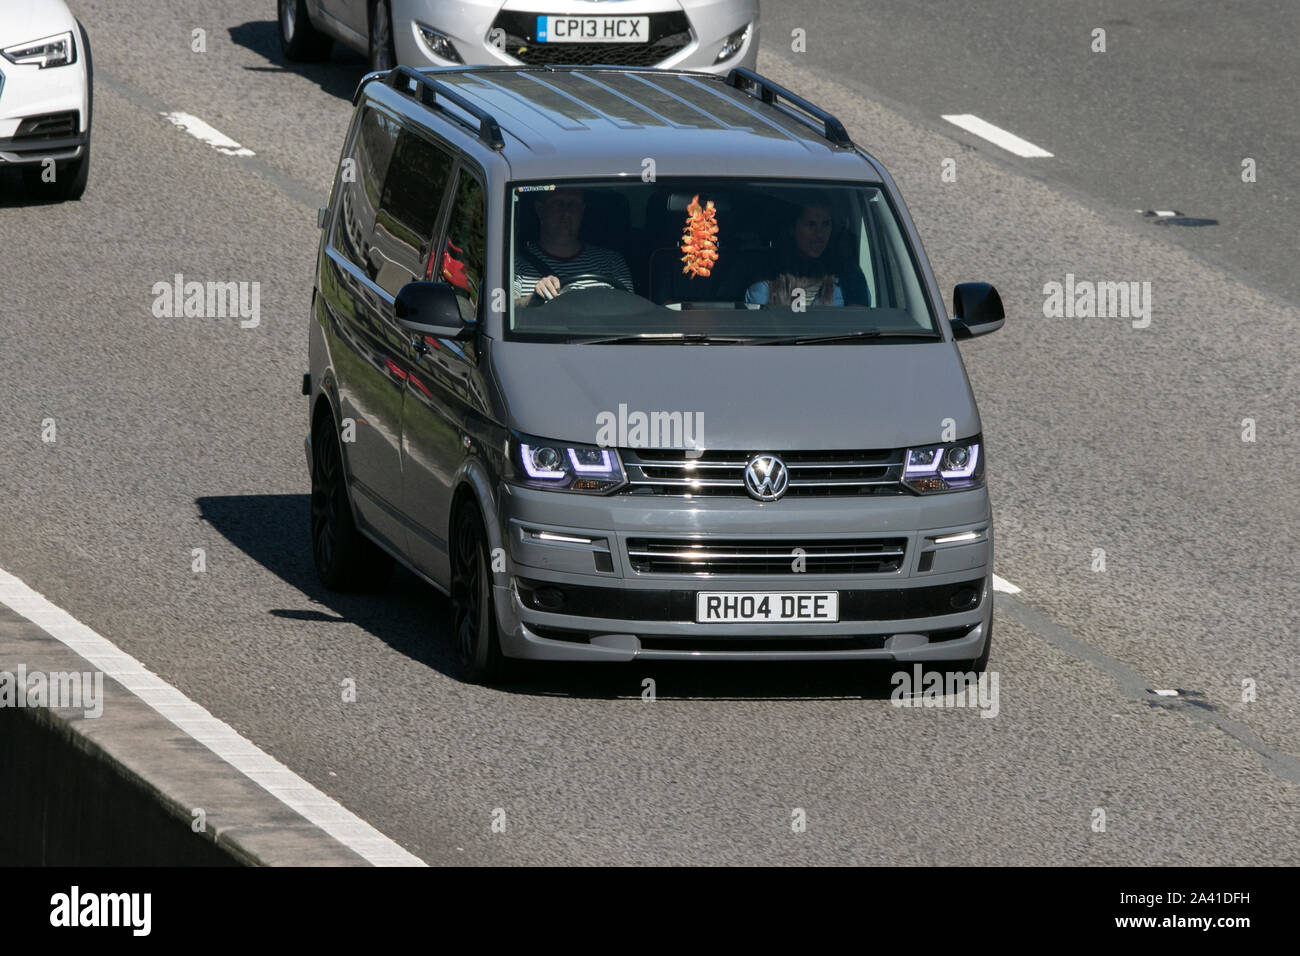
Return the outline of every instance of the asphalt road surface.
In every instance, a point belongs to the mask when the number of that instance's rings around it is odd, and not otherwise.
[[[390,837],[430,863],[729,863],[1300,864],[1300,593],[1297,393],[1295,275],[1294,99],[1294,8],[1267,4],[1098,4],[1088,13],[1021,15],[1022,3],[768,3],[760,69],[836,114],[896,175],[944,286],[975,278],[996,284],[1008,309],[1005,329],[962,347],[985,422],[1000,574],[1022,592],[998,595],[992,668],[999,676],[999,712],[891,707],[888,670],[844,666],[542,667],[506,689],[457,682],[445,636],[446,602],[405,572],[380,596],[336,596],[318,586],[310,561],[302,396],[317,207],[326,197],[363,61],[347,53],[310,68],[280,61],[271,0],[73,0],[96,48],[95,155],[86,199],[66,206],[26,205],[0,174],[0,564]],[[180,273],[188,279],[260,282],[260,320],[155,318],[152,287]],[[1043,287],[1070,274],[1085,280],[1151,282],[1151,320],[1045,318]],[[1023,160],[940,119],[970,112],[1054,153],[1052,159]],[[223,154],[163,118],[174,111],[197,116],[256,155]],[[1169,207],[1220,221],[1217,227],[1157,229],[1131,210]],[[1074,56],[1095,24],[1110,30],[1106,61]],[[1259,181],[1240,183],[1237,156],[1259,155]],[[807,51],[791,50],[789,29],[806,28]],[[192,549],[205,549],[206,572],[192,571]],[[58,440],[42,442],[43,420],[55,419]],[[344,704],[339,686],[350,677],[358,700]],[[206,53],[191,52],[196,28],[205,29]],[[657,700],[641,699],[646,677],[656,680]]]
[[[974,114],[1052,153],[1052,158],[1016,161],[1019,170],[1080,191],[1085,201],[1138,218],[1138,211],[1177,211],[1184,215],[1138,220],[1172,234],[1168,238],[1300,303],[1300,171],[1292,158],[1300,154],[1300,62],[1292,49],[1300,28],[1300,6],[1290,0],[1219,3],[1202,0],[1087,0],[1065,4],[1025,0],[997,0],[957,6],[945,0],[784,0],[763,5],[765,41],[790,53],[796,28],[806,30],[804,59],[822,75],[842,77],[850,88],[890,103],[919,121],[941,123],[943,115]],[[1253,160],[1253,182],[1243,182],[1246,159]],[[874,145],[880,141],[871,130],[862,130],[862,142]],[[1198,314],[1228,300],[1195,304]],[[976,138],[955,134],[963,143],[980,143]]]

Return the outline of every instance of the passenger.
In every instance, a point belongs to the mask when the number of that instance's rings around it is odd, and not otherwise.
[[[579,237],[585,206],[583,191],[575,188],[561,188],[542,195],[535,205],[540,227],[539,240],[526,242],[525,249],[516,254],[513,296],[517,305],[535,304],[555,297],[566,283],[579,276],[602,276],[616,281],[628,292],[634,291],[631,274],[624,257],[617,252],[583,242]],[[601,282],[584,280],[575,287],[599,287]]]
[[[756,281],[746,290],[745,303],[786,307],[797,301],[797,290],[803,289],[801,301],[809,305],[842,306],[846,304],[868,304],[869,295],[861,271],[856,265],[843,262],[833,249],[834,219],[830,202],[815,200],[801,206],[793,220],[783,248],[779,250],[775,278]]]

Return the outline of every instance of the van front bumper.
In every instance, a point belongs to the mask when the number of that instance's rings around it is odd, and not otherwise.
[[[847,499],[789,499],[768,505],[744,499],[691,499],[632,496],[587,497],[508,487],[501,500],[500,531],[507,559],[494,576],[494,592],[503,654],[516,658],[579,661],[741,659],[934,661],[978,658],[992,625],[992,521],[987,489],[926,497],[900,495]],[[713,592],[838,592],[839,613],[835,623],[696,622],[697,594]],[[791,557],[789,568],[771,563],[755,573],[692,573],[692,563],[650,569],[643,550],[650,539],[725,551],[722,541],[743,552],[757,546]],[[837,552],[877,541],[904,552],[884,569],[818,572],[806,557],[797,571],[798,557],[831,544]]]

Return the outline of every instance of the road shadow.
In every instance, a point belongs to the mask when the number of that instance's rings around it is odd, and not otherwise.
[[[266,66],[244,66],[245,71],[268,73],[292,73],[305,77],[318,85],[325,93],[350,101],[362,76],[368,71],[368,58],[335,41],[328,60],[314,63],[293,62],[286,59],[281,52],[277,20],[253,21],[230,27],[228,31],[232,42],[257,54],[266,61]]]
[[[312,560],[309,531],[310,499],[308,494],[203,497],[196,500],[200,517],[252,559],[305,595],[314,608],[268,608],[267,614],[313,627],[345,622],[359,626],[407,656],[447,674],[455,675],[454,661],[442,622],[450,612],[445,597],[399,566],[383,591],[350,593],[329,591],[318,580]]]
[[[309,494],[218,496],[195,499],[201,517],[240,550],[305,595],[315,608],[269,608],[266,614],[312,628],[345,622],[358,626],[406,656],[453,678],[458,678],[449,635],[450,605],[442,594],[399,565],[383,590],[367,593],[343,593],[326,590],[316,577],[309,539]],[[855,662],[701,662],[570,664],[520,661],[496,689],[505,693],[604,700],[641,698],[651,687],[657,700],[728,700],[889,699],[894,689],[889,678],[898,665]]]
[[[64,205],[75,205],[75,201],[67,200],[35,194],[27,187],[21,168],[15,165],[2,165],[0,169],[0,208],[15,208]],[[94,186],[94,172],[92,168],[90,184]]]

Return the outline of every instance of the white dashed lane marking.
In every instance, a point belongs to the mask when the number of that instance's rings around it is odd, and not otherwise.
[[[1027,158],[1052,158],[1053,154],[1035,145],[972,114],[950,114],[941,116],[943,119],[1016,155]]]
[[[254,156],[256,152],[243,146],[197,117],[183,112],[171,112],[160,114],[166,119],[181,129],[225,155],[236,156]]]
[[[425,866],[419,859],[296,774],[147,669],[144,665],[4,570],[0,568],[0,603],[31,621],[135,695],[194,739],[303,817],[376,866]]]
[[[992,577],[994,591],[1010,594],[1016,594],[1021,593],[1021,589],[1008,581],[995,574]]]

